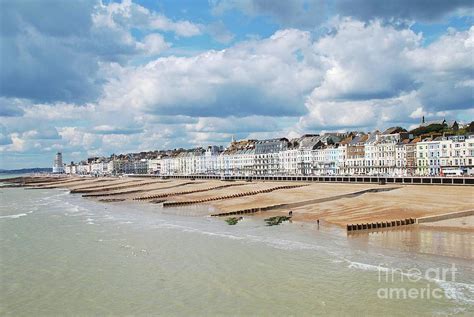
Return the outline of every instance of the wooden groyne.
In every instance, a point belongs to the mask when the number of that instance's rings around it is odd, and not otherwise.
[[[168,197],[173,196],[189,194],[203,192],[213,190],[221,189],[229,187],[237,186],[241,186],[245,184],[228,184],[226,185],[221,185],[213,187],[210,187],[202,189],[191,190],[187,191],[175,192],[158,194],[133,198],[133,200],[146,200],[160,198]]]
[[[347,230],[348,232],[368,230],[396,227],[417,224],[432,222],[462,217],[465,217],[474,215],[474,210],[467,210],[461,211],[448,213],[437,215],[429,216],[418,218],[408,218],[400,220],[396,220],[377,222],[366,223],[352,224],[347,224]]]
[[[1,179],[1,182],[6,183],[23,184],[23,185],[27,184],[42,183],[50,181],[57,181],[62,179],[64,178],[54,177],[26,177],[22,176],[24,177],[17,177],[11,178]]]
[[[67,186],[68,184],[72,183],[81,182],[73,180],[75,181],[70,180],[72,181],[58,182],[50,183],[46,184],[36,185],[30,185],[32,184],[25,185],[25,189],[27,190],[44,189],[48,189],[63,188]]]
[[[108,193],[109,192],[104,193],[90,194],[83,194],[82,197],[99,197],[114,196],[128,194],[133,194],[149,191],[145,189],[132,189],[134,190],[129,190],[116,192]]]
[[[346,228],[348,232],[367,230],[375,229],[388,228],[393,227],[404,226],[413,224],[417,223],[415,218],[405,218],[407,219],[396,220],[377,222],[366,223],[352,224],[347,224]]]
[[[212,217],[222,217],[235,215],[239,215],[255,213],[262,211],[263,211],[264,206],[263,208],[259,207],[255,208],[252,208],[240,210],[236,211],[219,213],[215,214],[211,214]]]
[[[451,219],[463,217],[473,216],[474,214],[474,209],[470,210],[467,210],[461,211],[442,214],[430,216],[425,217],[417,218],[417,223],[421,224],[422,223],[434,222],[438,221]]]
[[[166,201],[166,199],[155,199],[148,202],[155,204],[159,204],[162,203]]]
[[[200,183],[192,182],[185,182],[187,183],[183,183],[170,186],[152,189],[135,189],[126,191],[114,192],[110,193],[106,192],[107,193],[86,194],[82,195],[82,197],[97,197],[114,196],[127,194],[131,194],[147,192],[167,189],[179,187],[192,184],[198,184]],[[168,181],[159,181],[155,183],[166,183],[170,181]],[[137,198],[138,197],[134,197],[133,200],[140,200],[135,198]]]
[[[44,187],[45,186],[59,185],[72,182],[80,182],[88,180],[89,179],[83,178],[68,178],[66,179],[54,180],[38,182],[30,184],[26,184],[26,186]]]
[[[7,178],[1,179],[1,182],[8,183],[20,183],[24,181],[25,177],[9,177],[11,178]]]
[[[118,186],[128,186],[139,183],[141,182],[138,180],[133,180],[120,182],[116,182],[118,181],[114,179],[112,180],[104,180],[96,182],[92,182],[90,183],[85,186],[78,187],[71,190],[71,193],[78,193],[91,191],[92,192],[98,190],[117,187]]]
[[[376,188],[363,190],[347,194],[345,194],[316,199],[302,201],[298,202],[290,203],[285,203],[253,208],[220,213],[215,214],[211,214],[211,216],[220,217],[225,216],[245,214],[253,213],[272,210],[285,208],[287,209],[291,209],[308,205],[337,200],[345,198],[350,198],[369,193],[381,192],[394,190],[400,187],[388,187],[386,188]]]
[[[253,191],[234,194],[230,195],[213,197],[197,200],[195,200],[176,202],[167,202],[163,203],[163,207],[169,207],[189,205],[196,204],[204,203],[212,201],[231,199],[249,196],[255,195],[272,192],[278,190],[286,189],[290,189],[302,187],[308,185],[287,185],[285,186],[278,186],[270,188]]]
[[[143,186],[157,183],[155,180],[151,182],[137,183],[135,182],[124,184],[123,183],[114,185],[109,185],[106,187],[102,187],[100,186],[96,188],[92,189],[91,188],[85,189],[79,189],[71,190],[71,193],[100,193],[117,190]]]
[[[186,182],[184,183],[178,184],[170,186],[153,189],[145,190],[139,190],[139,192],[146,192],[162,190],[180,187],[194,184],[198,184],[201,182]],[[143,198],[139,196],[140,197],[133,197],[132,200],[144,200]],[[122,192],[120,193],[112,193],[109,195],[118,195],[123,194],[128,192]],[[149,198],[152,199],[154,198]]]
[[[114,202],[121,202],[126,200],[124,199],[102,199],[98,201],[103,202],[109,202],[107,203]]]
[[[5,185],[0,185],[0,188],[15,188],[24,187],[24,185],[20,184],[7,184]]]
[[[111,182],[116,180],[109,180],[87,179],[68,179],[70,180],[66,180],[58,182],[50,182],[46,183],[42,182],[41,183],[40,185],[36,185],[28,184],[26,185],[25,189],[29,190],[38,189],[52,189],[64,187],[70,183],[79,183],[86,182],[88,187],[89,186],[99,186],[94,184],[102,182]],[[75,186],[85,185],[83,184],[77,184]],[[101,186],[106,186],[107,184],[103,185]]]

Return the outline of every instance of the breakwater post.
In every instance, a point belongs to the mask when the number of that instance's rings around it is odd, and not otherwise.
[[[413,224],[417,223],[415,218],[405,218],[407,219],[396,220],[381,222],[366,223],[352,224],[347,224],[346,228],[348,232],[357,231],[368,230],[393,227],[404,226]]]

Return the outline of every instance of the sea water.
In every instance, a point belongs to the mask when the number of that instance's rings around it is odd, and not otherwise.
[[[178,315],[182,316],[245,315],[285,316],[290,315],[358,315],[386,316],[474,314],[474,275],[472,259],[473,234],[445,233],[422,244],[431,244],[431,248],[414,247],[410,232],[401,235],[411,248],[388,247],[359,236],[349,236],[339,228],[291,223],[269,227],[259,218],[246,217],[234,227],[219,218],[183,216],[185,209],[164,209],[159,205],[140,203],[100,203],[60,189],[28,190],[21,188],[2,188],[0,195],[0,314],[16,316],[31,315]],[[461,239],[468,257],[432,252],[437,246],[453,240]],[[454,267],[457,271],[454,278],[435,275],[438,269]],[[409,291],[413,289],[419,292],[417,296],[402,298],[399,290]],[[400,239],[400,232],[395,232],[382,240]],[[422,290],[429,290],[421,297]]]

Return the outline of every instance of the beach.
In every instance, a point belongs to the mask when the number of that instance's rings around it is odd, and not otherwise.
[[[409,185],[347,184],[296,182],[256,182],[182,179],[140,178],[130,177],[117,178],[109,177],[96,178],[76,177],[57,178],[33,177],[21,180],[12,178],[12,183],[24,185],[27,190],[56,188],[69,190],[74,194],[79,194],[86,198],[103,202],[128,202],[161,204],[165,207],[179,206],[189,210],[186,214],[206,216],[233,213],[250,209],[259,209],[253,215],[257,217],[264,217],[287,214],[292,211],[292,221],[313,222],[318,221],[342,227],[357,223],[384,222],[410,218],[414,219],[472,210],[474,205],[473,186]],[[473,226],[461,221],[444,221],[441,225],[431,224],[433,228],[446,228],[473,231]],[[198,205],[202,207],[197,209],[192,207]]]

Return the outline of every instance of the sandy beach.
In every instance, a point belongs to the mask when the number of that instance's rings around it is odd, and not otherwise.
[[[63,188],[91,199],[106,202],[133,201],[137,203],[166,203],[178,203],[190,210],[190,214],[205,216],[254,208],[266,209],[251,215],[257,217],[267,217],[277,215],[286,215],[292,209],[294,221],[314,222],[318,219],[322,222],[343,227],[349,224],[424,217],[468,210],[474,206],[474,195],[473,188],[469,186],[447,186],[352,184],[288,182],[244,182],[234,181],[144,178],[125,177],[121,178],[104,177],[100,178],[78,177],[53,178],[49,177],[27,177],[8,180],[13,184],[24,184],[25,188]],[[462,219],[452,219],[422,224],[423,226],[441,229],[458,229],[474,231],[473,216]],[[194,208],[197,204],[202,208]]]

